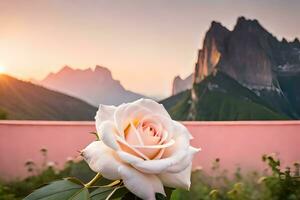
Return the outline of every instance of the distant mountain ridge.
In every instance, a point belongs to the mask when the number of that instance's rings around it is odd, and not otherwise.
[[[194,74],[192,74],[190,75],[184,79],[183,80],[180,76],[176,76],[173,81],[172,91],[172,95],[174,95],[186,90],[191,89],[192,87],[193,80]]]
[[[90,68],[82,70],[83,69],[73,69],[68,66],[63,67],[59,72],[55,73],[50,73],[46,78],[39,82],[39,84],[45,87],[82,99],[87,102],[97,107],[99,104],[118,105],[122,103],[128,102],[144,97],[144,96],[130,91],[125,89],[118,80],[113,79],[111,72],[107,68],[103,67],[97,65],[94,70]]]
[[[43,87],[33,84],[29,82],[22,81],[7,75],[0,75],[0,110],[6,114],[5,119],[22,120],[81,120],[88,121],[93,120],[97,110],[97,108],[92,106],[87,103],[83,101],[67,95],[47,89]]]
[[[192,90],[187,90],[176,95],[170,97],[160,102],[166,107],[166,108],[174,119],[179,120],[214,121],[241,120],[275,120],[290,119],[287,115],[274,111],[272,107],[265,101],[259,97],[253,92],[247,88],[242,86],[238,82],[222,72],[218,72],[214,75],[210,75],[199,83],[194,85]]]
[[[231,85],[239,84],[255,93],[261,100],[267,103],[267,107],[280,115],[284,115],[294,119],[300,118],[300,91],[296,85],[299,84],[300,73],[300,43],[297,37],[294,41],[289,42],[284,39],[280,41],[270,33],[256,20],[250,20],[240,16],[232,32],[218,22],[212,22],[210,27],[205,36],[202,49],[198,50],[198,57],[196,62],[193,82],[194,86],[191,90],[189,112],[189,119],[197,119],[199,107],[210,107],[209,102],[204,103],[201,99],[208,93],[197,90],[198,85],[204,85],[212,90],[225,91],[222,96],[225,98],[225,93],[231,91],[229,88],[224,89],[221,82],[218,82],[218,88],[212,88],[210,82],[220,73],[235,81]],[[209,77],[210,81],[204,81]],[[219,101],[223,101],[222,97]]]

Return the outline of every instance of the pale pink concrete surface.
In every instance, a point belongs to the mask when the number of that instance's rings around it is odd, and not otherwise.
[[[238,165],[247,170],[262,169],[266,166],[261,162],[261,156],[266,153],[278,153],[284,165],[291,164],[295,161],[300,161],[300,121],[239,121],[235,122],[185,122],[183,123],[190,131],[194,137],[192,141],[193,146],[202,148],[201,152],[197,154],[194,160],[194,167],[202,166],[204,170],[209,171],[212,161],[216,158],[221,158],[221,165],[225,168],[233,171]],[[78,150],[82,149],[96,138],[88,132],[95,131],[94,122],[72,122],[28,121],[0,121],[0,178],[8,180],[14,179],[18,177],[24,177],[28,175],[23,164],[28,160],[32,160],[38,163],[42,163],[42,157],[39,150],[47,147],[50,161],[58,162],[61,167],[69,156],[78,157]]]

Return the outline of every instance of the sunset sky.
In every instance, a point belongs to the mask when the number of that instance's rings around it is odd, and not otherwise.
[[[241,1],[229,0],[225,1],[179,0],[77,0],[0,0],[0,70],[19,78],[26,79],[42,79],[50,72],[57,72],[63,65],[68,65],[74,68],[84,68],[93,67],[97,64],[109,68],[112,72],[114,78],[120,80],[125,87],[130,90],[152,96],[167,97],[171,92],[171,84],[174,77],[179,74],[184,77],[192,73],[197,53],[197,49],[201,47],[204,35],[212,20],[217,20],[232,30],[238,16],[242,15],[252,19],[256,18],[266,28],[280,39],[284,37],[290,40],[300,36],[300,28],[299,24],[300,18],[300,1],[294,0],[279,0]]]

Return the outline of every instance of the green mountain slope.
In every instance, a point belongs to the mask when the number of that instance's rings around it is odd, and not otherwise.
[[[170,114],[174,119],[181,120],[205,120],[203,121],[217,120],[270,120],[289,119],[289,117],[276,111],[267,103],[258,97],[255,93],[239,84],[238,82],[221,72],[218,72],[215,76],[211,75],[199,83],[194,85],[192,91],[188,90],[164,100],[161,103],[165,105]],[[197,96],[197,100],[191,98],[193,92],[193,96]]]
[[[160,103],[162,103],[169,113],[173,119],[180,120],[187,120],[190,118],[188,117],[189,113],[191,104],[191,90],[186,90],[161,101]]]
[[[28,82],[21,81],[10,76],[4,75],[0,75],[0,106],[2,113],[6,113],[6,119],[29,120],[92,120],[94,117],[96,112],[96,108],[90,105],[83,101],[70,96],[41,87]]]
[[[293,73],[280,73],[282,74],[278,75],[278,79],[281,87],[284,93],[289,100],[291,104],[295,110],[300,116],[300,88],[299,90],[300,82],[300,72],[295,72]]]

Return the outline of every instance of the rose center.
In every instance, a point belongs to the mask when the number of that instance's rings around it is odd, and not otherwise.
[[[153,146],[158,145],[160,144],[162,134],[160,132],[156,125],[148,122],[144,122],[144,123],[131,124],[125,131],[125,139],[128,145],[126,145],[122,144],[121,147],[123,150],[134,155],[141,157],[146,157],[149,159],[153,159],[159,153],[161,149],[159,148],[153,148]],[[143,154],[142,156],[140,155]]]

